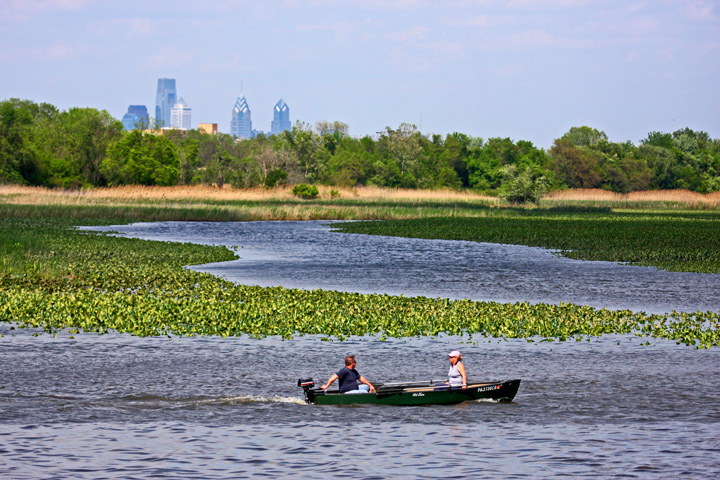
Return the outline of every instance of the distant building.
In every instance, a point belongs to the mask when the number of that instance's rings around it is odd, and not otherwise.
[[[143,134],[146,135],[165,136],[163,135],[169,134],[173,136],[178,136],[183,137],[187,134],[187,130],[183,129],[174,128],[168,127],[164,127],[160,128],[148,129],[143,130]]]
[[[135,130],[139,124],[145,129],[148,125],[148,120],[149,120],[147,108],[143,105],[130,105],[126,114],[122,118],[123,127],[126,131]]]
[[[124,131],[129,131],[134,130],[139,120],[138,116],[130,113],[126,113],[121,120],[123,127]]]
[[[177,102],[177,98],[176,83],[175,79],[165,78],[160,78],[158,81],[156,100],[155,121],[159,127],[166,127],[171,125],[171,109]]]
[[[182,98],[171,108],[170,124],[170,128],[189,130],[191,129],[191,109]]]
[[[231,124],[231,134],[242,139],[249,139],[253,137],[252,123],[251,118],[251,112],[244,96],[242,96],[237,99],[234,107],[232,111]]]
[[[271,126],[271,135],[277,135],[284,131],[289,130],[292,128],[289,116],[289,107],[281,98],[276,104],[274,108],[273,119]]]
[[[215,136],[218,132],[218,124],[214,123],[200,123],[198,126],[198,130],[202,133],[211,134],[215,134]]]

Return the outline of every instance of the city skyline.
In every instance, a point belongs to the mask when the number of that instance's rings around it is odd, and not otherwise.
[[[250,109],[246,98],[242,94],[236,101],[232,111],[229,132],[223,132],[242,138],[251,138],[260,133],[275,135],[292,128],[292,123],[290,118],[289,107],[283,99],[278,100],[273,109],[273,118],[269,130],[258,130],[253,128]],[[217,122],[197,122],[197,125],[192,123],[192,110],[184,99],[180,97],[170,110],[169,124],[162,119],[150,119],[145,105],[130,105],[120,120],[125,130],[135,129],[138,124],[150,127],[154,124],[164,128],[172,128],[188,130],[193,129],[203,130],[199,126],[203,124],[214,124],[217,132]],[[156,102],[160,102],[155,106],[156,114],[162,114],[167,104],[172,97],[177,95],[177,79],[164,77],[159,79],[156,94]]]
[[[217,0],[210,9],[196,2],[91,2],[87,0],[12,0],[4,2],[0,26],[0,91],[5,99],[15,97],[50,103],[64,110],[74,107],[95,107],[121,119],[129,104],[155,105],[148,87],[164,76],[178,79],[180,91],[193,107],[194,122],[218,122],[220,131],[229,132],[229,108],[242,83],[253,110],[253,122],[266,130],[274,118],[270,109],[279,98],[291,99],[293,118],[307,123],[343,121],[353,136],[371,135],[402,123],[416,124],[424,134],[461,132],[472,136],[523,139],[545,148],[573,126],[587,125],[606,132],[610,140],[637,142],[652,131],[671,132],[684,127],[706,131],[714,138],[720,137],[720,6],[716,0],[577,0],[513,0],[506,2],[467,0],[447,3],[422,0],[339,2],[335,0],[262,2]]]

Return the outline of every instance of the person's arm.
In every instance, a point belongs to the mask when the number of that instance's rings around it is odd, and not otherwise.
[[[333,374],[330,378],[326,384],[321,387],[322,390],[326,390],[335,380],[339,378],[337,374]]]
[[[464,366],[460,361],[458,364],[458,371],[461,375],[463,379],[463,384],[462,388],[464,391],[467,387],[467,379],[466,372]]]
[[[375,392],[375,387],[368,381],[362,376],[360,376],[359,379],[359,381],[369,386],[370,392],[373,393]]]

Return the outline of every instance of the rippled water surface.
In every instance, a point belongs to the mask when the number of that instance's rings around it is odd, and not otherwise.
[[[511,302],[522,301],[552,303],[568,302],[601,308],[624,309],[654,313],[677,311],[720,311],[720,275],[660,271],[653,268],[622,265],[610,262],[580,261],[559,257],[549,250],[531,247],[459,241],[413,239],[340,233],[331,231],[330,222],[177,222],[143,223],[95,229],[116,231],[132,237],[230,246],[236,247],[240,260],[194,267],[244,284],[374,293]]]
[[[700,351],[666,342],[644,347],[636,337],[606,337],[592,342],[530,343],[523,341],[464,343],[462,338],[393,340],[357,339],[346,342],[324,342],[312,337],[288,341],[208,338],[138,338],[120,334],[37,337],[1,326],[0,355],[4,373],[0,382],[0,478],[257,478],[441,478],[449,475],[455,478],[554,478],[558,476],[608,478],[624,475],[630,478],[716,478],[720,473],[720,395],[718,350]],[[396,381],[441,378],[447,371],[446,352],[460,347],[472,379],[523,378],[514,403],[471,402],[453,406],[401,407],[375,406],[334,407],[305,405],[296,378],[309,375],[322,382],[339,367],[340,359],[349,352],[358,355],[358,370],[370,380]]]
[[[325,342],[314,336],[290,340],[231,338],[140,338],[117,334],[46,335],[0,323],[0,479],[184,478],[201,479],[262,478],[618,478],[720,478],[720,350],[698,350],[663,341],[616,335],[580,342],[491,341],[456,337],[381,340],[360,337],[343,342]],[[277,224],[252,224],[262,232],[232,225],[198,224],[154,224],[142,226],[162,232],[156,238],[239,246],[238,280],[260,278],[249,283],[328,288],[327,282],[351,291],[358,280],[363,290],[459,297],[470,282],[448,275],[449,290],[433,290],[443,283],[427,271],[440,268],[471,272],[494,260],[506,265],[501,288],[505,292],[545,292],[535,297],[507,297],[511,300],[531,300],[552,295],[553,274],[540,273],[544,287],[535,290],[523,272],[557,262],[581,276],[583,269],[607,269],[607,282],[629,269],[658,290],[636,298],[599,282],[582,286],[583,296],[594,290],[599,306],[619,305],[626,300],[645,310],[660,309],[682,296],[678,281],[662,283],[654,270],[558,259],[541,250],[514,247],[494,259],[495,246],[462,242],[429,242],[331,233],[323,224],[289,222],[286,231]],[[371,381],[437,380],[447,374],[447,351],[460,348],[471,380],[523,379],[514,403],[468,402],[453,406],[399,407],[377,406],[312,406],[304,404],[296,379],[308,376],[324,382],[350,352],[358,356],[358,370]],[[297,285],[297,266],[309,267],[311,284]],[[718,301],[715,297],[685,303],[688,309]],[[434,267],[422,267],[444,253],[449,256]],[[615,290],[614,303],[602,304],[602,298]],[[568,279],[568,295],[580,295]],[[337,257],[355,258],[348,264]],[[394,265],[378,273],[388,261]]]

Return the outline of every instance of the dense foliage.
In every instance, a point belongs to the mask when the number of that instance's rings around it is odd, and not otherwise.
[[[672,133],[652,132],[638,144],[610,142],[605,133],[589,127],[575,127],[555,141],[549,152],[534,146],[531,142],[506,138],[474,138],[461,133],[423,136],[413,125],[403,124],[396,129],[388,127],[373,137],[354,138],[347,135],[347,126],[339,122],[318,124],[315,130],[302,122],[280,135],[238,140],[226,134],[210,135],[194,130],[188,132],[168,131],[162,134],[123,131],[121,124],[106,112],[88,108],[74,108],[63,112],[51,105],[12,99],[0,102],[0,183],[68,187],[120,185],[160,185],[229,184],[236,188],[301,183],[343,186],[370,185],[397,188],[467,188],[500,195],[515,203],[535,202],[545,189],[572,188],[600,188],[624,193],[637,190],[681,188],[703,193],[720,191],[720,141],[687,128]]]
[[[316,198],[319,194],[319,190],[316,186],[303,183],[293,186],[292,193],[297,196],[304,199],[312,199]]]
[[[13,323],[13,328],[37,328],[50,333],[67,329],[70,333],[120,331],[142,336],[159,335],[281,336],[285,338],[306,334],[343,338],[354,335],[374,335],[380,338],[450,334],[505,338],[554,339],[582,338],[612,333],[625,333],[669,339],[703,348],[720,345],[720,313],[703,313],[660,315],[607,310],[569,304],[556,305],[519,303],[509,304],[455,300],[356,294],[317,290],[308,291],[235,285],[220,278],[186,269],[184,265],[228,260],[235,256],[227,248],[129,239],[75,231],[68,220],[41,218],[2,218],[0,222],[0,250],[3,254],[0,266],[0,321]]]

